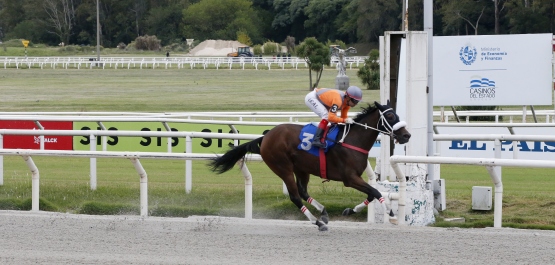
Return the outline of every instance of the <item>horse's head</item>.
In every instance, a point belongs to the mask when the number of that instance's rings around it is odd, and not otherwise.
[[[390,106],[390,101],[388,100],[386,105],[382,105],[377,102],[374,102],[375,106],[380,112],[381,117],[378,123],[378,129],[384,132],[388,132],[398,143],[403,144],[407,143],[410,139],[411,135],[406,128],[406,122],[400,121],[399,117],[395,111]]]

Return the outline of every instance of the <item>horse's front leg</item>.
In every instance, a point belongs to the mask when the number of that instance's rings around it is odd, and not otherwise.
[[[383,204],[384,200],[381,193],[376,189],[372,187],[361,178],[359,176],[348,182],[344,180],[344,186],[351,187],[367,194],[368,196],[366,200],[352,208],[346,208],[341,215],[346,216],[361,212],[364,208],[368,206],[369,203],[375,199],[378,199],[379,202]]]

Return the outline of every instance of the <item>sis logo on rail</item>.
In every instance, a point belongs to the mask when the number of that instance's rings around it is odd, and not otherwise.
[[[495,81],[484,77],[476,76],[472,76],[470,82],[469,93],[470,99],[475,100],[490,100],[495,99],[496,85]]]

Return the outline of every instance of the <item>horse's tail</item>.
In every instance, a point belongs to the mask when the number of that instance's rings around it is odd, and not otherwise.
[[[220,174],[225,172],[233,168],[237,161],[245,157],[246,154],[250,152],[251,153],[260,154],[260,145],[262,141],[263,137],[261,137],[254,140],[240,145],[230,150],[223,155],[215,158],[209,163],[209,166],[213,172]]]

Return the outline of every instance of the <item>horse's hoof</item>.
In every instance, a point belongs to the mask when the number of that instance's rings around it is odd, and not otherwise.
[[[398,219],[395,217],[390,217],[389,220],[390,223],[396,225],[398,225]]]
[[[316,221],[316,225],[318,226],[319,231],[327,231],[328,229],[326,225],[320,221]]]
[[[390,210],[389,216],[392,217],[394,217],[395,216],[392,210]]]
[[[321,213],[321,217],[320,217],[322,221],[326,224],[328,224],[329,220],[329,216],[325,208],[324,208]]]
[[[346,216],[351,215],[355,213],[353,209],[349,208],[346,208],[342,213],[343,216]]]

